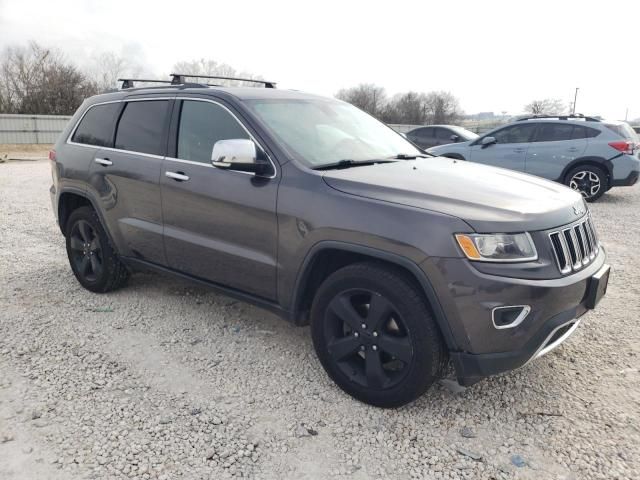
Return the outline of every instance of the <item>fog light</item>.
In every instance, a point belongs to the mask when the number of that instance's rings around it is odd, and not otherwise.
[[[492,310],[492,320],[493,324],[496,329],[504,329],[513,328],[521,324],[530,312],[531,311],[531,307],[527,305],[518,305],[514,306],[507,306],[497,307]]]

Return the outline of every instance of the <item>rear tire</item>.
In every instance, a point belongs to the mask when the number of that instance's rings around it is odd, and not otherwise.
[[[609,188],[608,181],[608,177],[606,173],[602,168],[592,165],[582,165],[574,168],[565,176],[565,184],[571,188],[579,192],[587,202],[593,202],[600,198]]]
[[[311,310],[311,331],[315,349],[321,363],[332,380],[348,394],[365,403],[384,408],[399,407],[419,398],[437,379],[442,377],[446,363],[446,353],[440,333],[421,291],[403,271],[373,262],[364,262],[343,267],[329,276],[318,289]]]
[[[126,267],[121,261],[113,248],[96,212],[91,207],[83,206],[73,211],[69,217],[65,228],[66,238],[66,248],[70,264],[74,274],[81,285],[92,292],[103,293],[117,289],[126,283],[129,273]]]

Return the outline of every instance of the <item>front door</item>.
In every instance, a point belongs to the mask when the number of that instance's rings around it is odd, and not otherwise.
[[[266,299],[276,299],[277,228],[276,205],[278,177],[265,178],[246,173],[216,168],[211,165],[212,148],[216,141],[228,139],[252,139],[247,130],[232,112],[220,103],[206,100],[184,100],[176,104],[175,132],[177,136],[173,156],[165,160],[161,177],[165,248],[169,266],[178,271],[225,286],[244,291]]]
[[[525,161],[527,150],[536,128],[535,124],[522,123],[508,126],[489,135],[496,139],[496,143],[487,145],[482,145],[479,139],[470,147],[470,160],[474,162],[520,171],[525,171]]]

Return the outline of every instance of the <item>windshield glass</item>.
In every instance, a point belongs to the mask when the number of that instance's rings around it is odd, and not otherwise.
[[[386,159],[402,154],[409,156],[421,155],[420,151],[400,135],[371,116],[347,103],[328,99],[299,100],[295,99],[257,99],[245,101],[247,105],[264,123],[271,132],[295,158],[312,168],[346,159],[356,162],[377,159]]]
[[[454,127],[450,127],[461,137],[467,140],[472,140],[476,138],[478,138],[479,135],[464,128],[456,126],[452,126]]]

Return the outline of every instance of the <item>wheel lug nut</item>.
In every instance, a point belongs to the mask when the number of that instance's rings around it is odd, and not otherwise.
[[[367,327],[368,326],[364,323],[361,325],[362,329],[366,329]]]
[[[364,351],[365,350],[365,346],[363,345],[361,345],[360,348],[360,350]]]
[[[359,333],[358,332],[354,332],[354,337],[357,337],[355,338],[359,337]]]
[[[372,348],[374,351],[377,351],[378,348],[377,345],[373,345]]]
[[[373,334],[374,337],[377,337],[378,335],[378,333],[374,331]]]

